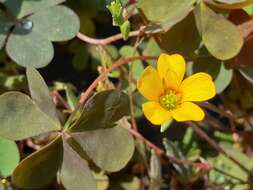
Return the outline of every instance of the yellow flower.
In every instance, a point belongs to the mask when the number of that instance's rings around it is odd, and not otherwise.
[[[171,55],[161,54],[158,60],[157,66],[157,70],[150,66],[145,69],[137,83],[137,87],[139,91],[149,102],[143,104],[142,109],[144,114],[150,122],[156,125],[160,125],[168,121],[173,118],[177,121],[199,121],[203,119],[205,115],[202,109],[197,105],[191,102],[198,102],[207,100],[215,96],[215,86],[210,75],[202,72],[193,75],[183,80],[185,72],[185,62],[184,58],[180,55],[176,54]]]

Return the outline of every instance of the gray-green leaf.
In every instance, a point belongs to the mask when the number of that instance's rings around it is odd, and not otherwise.
[[[151,21],[162,24],[162,25],[164,29],[168,29],[169,28],[183,19],[191,11],[196,0],[146,0],[139,0],[138,4],[139,6],[142,10],[147,18]]]
[[[124,93],[120,91],[116,90],[107,90],[109,91],[104,91],[99,93],[94,96],[86,103],[82,113],[79,120],[77,122],[71,129],[72,132],[79,132],[87,130],[94,130],[99,128],[103,128],[112,127],[114,123],[120,119],[124,116],[129,114],[129,103],[128,96]]]
[[[65,41],[75,37],[78,32],[80,28],[80,24],[78,16],[69,8],[65,6],[60,5],[58,6],[54,6],[40,11],[36,13],[30,17],[28,18],[33,22],[33,26],[34,24],[33,30],[47,38],[48,40],[53,41]]]
[[[123,168],[128,162],[131,158],[133,154],[134,150],[134,142],[132,137],[127,130],[119,126],[115,127],[106,129],[100,129],[92,131],[87,132],[75,133],[70,134],[76,142],[81,146],[86,153],[94,162],[97,166],[107,171],[114,172],[119,170]]]
[[[218,75],[215,80],[216,92],[218,94],[224,91],[226,88],[230,83],[232,79],[233,75],[233,70],[230,68],[226,68],[224,63],[222,64],[221,65],[220,70]]]
[[[37,70],[32,67],[28,67],[26,71],[30,93],[32,98],[41,110],[46,114],[59,125],[60,125],[59,119],[58,119],[55,105],[50,94],[47,86],[44,80]]]
[[[204,43],[209,52],[215,57],[222,60],[226,60],[232,58],[238,54],[242,47],[243,43],[243,38],[236,27],[236,26],[222,16],[217,14],[211,9],[203,3],[200,3],[195,10],[195,16],[198,29],[202,37]]]
[[[62,139],[59,137],[52,142],[44,147],[40,150],[32,154],[23,160],[18,166],[15,170],[13,174],[13,178],[14,182],[18,187],[26,189],[36,189],[42,187],[46,185],[51,181],[52,181],[61,165],[62,161],[63,151]]]
[[[200,35],[198,34],[198,30],[195,24],[195,21],[193,13],[190,13],[185,19],[178,23],[165,33],[162,33],[159,35],[161,40],[159,44],[161,48],[161,49],[165,50],[171,54],[173,53],[177,53],[181,54],[186,57],[194,58],[194,52],[199,46],[201,39]]]
[[[64,141],[63,144],[64,149],[63,156],[63,161],[60,173],[60,177],[61,181],[66,189],[69,190],[73,190],[71,189],[78,190],[96,190],[96,182],[89,168],[88,163],[77,154],[68,143]]]
[[[0,119],[1,123],[0,130],[0,136],[8,139],[15,140],[19,140],[34,136],[51,131],[60,129],[59,125],[51,120],[46,114],[42,112],[32,100],[26,95],[22,93],[18,92],[7,92],[0,96]]]
[[[45,66],[49,63],[50,63],[53,57],[54,53],[53,45],[52,44],[49,40],[39,33],[32,30],[30,31],[24,31],[24,29],[18,28],[16,28],[10,36],[7,43],[6,48],[6,50],[9,56],[18,64],[25,67],[30,66],[32,66],[36,68],[40,68]]]

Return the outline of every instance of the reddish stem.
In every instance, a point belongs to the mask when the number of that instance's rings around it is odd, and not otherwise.
[[[123,39],[123,35],[122,34],[118,34],[111,36],[107,38],[101,39],[97,39],[89,37],[81,33],[78,33],[77,36],[79,39],[90,44],[96,45],[100,45],[104,46],[112,43],[113,42]],[[145,34],[143,30],[144,30],[145,27],[141,27],[139,30],[133,31],[129,33],[129,37],[140,36]]]

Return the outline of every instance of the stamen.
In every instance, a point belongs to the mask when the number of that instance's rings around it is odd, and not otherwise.
[[[160,97],[160,103],[162,106],[163,107],[167,110],[171,110],[175,109],[178,105],[180,100],[180,98],[174,91],[170,91],[164,95]]]

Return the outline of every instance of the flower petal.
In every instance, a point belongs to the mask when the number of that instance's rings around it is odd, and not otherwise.
[[[153,101],[159,101],[159,96],[164,92],[162,82],[157,71],[152,67],[150,66],[148,66],[143,72],[140,78],[137,82],[137,87],[140,93],[147,99]]]
[[[185,79],[182,83],[179,89],[182,93],[182,102],[191,101],[204,101],[210,99],[215,96],[216,92],[215,87],[214,81],[213,83],[211,76],[209,74],[200,72],[201,73],[197,73]]]
[[[160,104],[156,102],[147,102],[142,105],[142,109],[144,114],[149,121],[155,125],[160,125],[166,122],[170,119],[171,119],[171,113],[160,106]]]
[[[179,108],[178,108],[173,111],[172,112],[172,116],[175,120],[180,122],[185,121],[200,121],[204,118],[205,114],[201,108],[197,105],[193,103],[189,102],[185,102],[181,104]]]
[[[162,80],[165,81],[166,87],[168,88],[177,89],[181,83],[183,79],[185,72],[185,61],[183,57],[181,55],[177,54],[169,55],[165,54],[161,54],[159,57],[157,65],[158,72]]]

